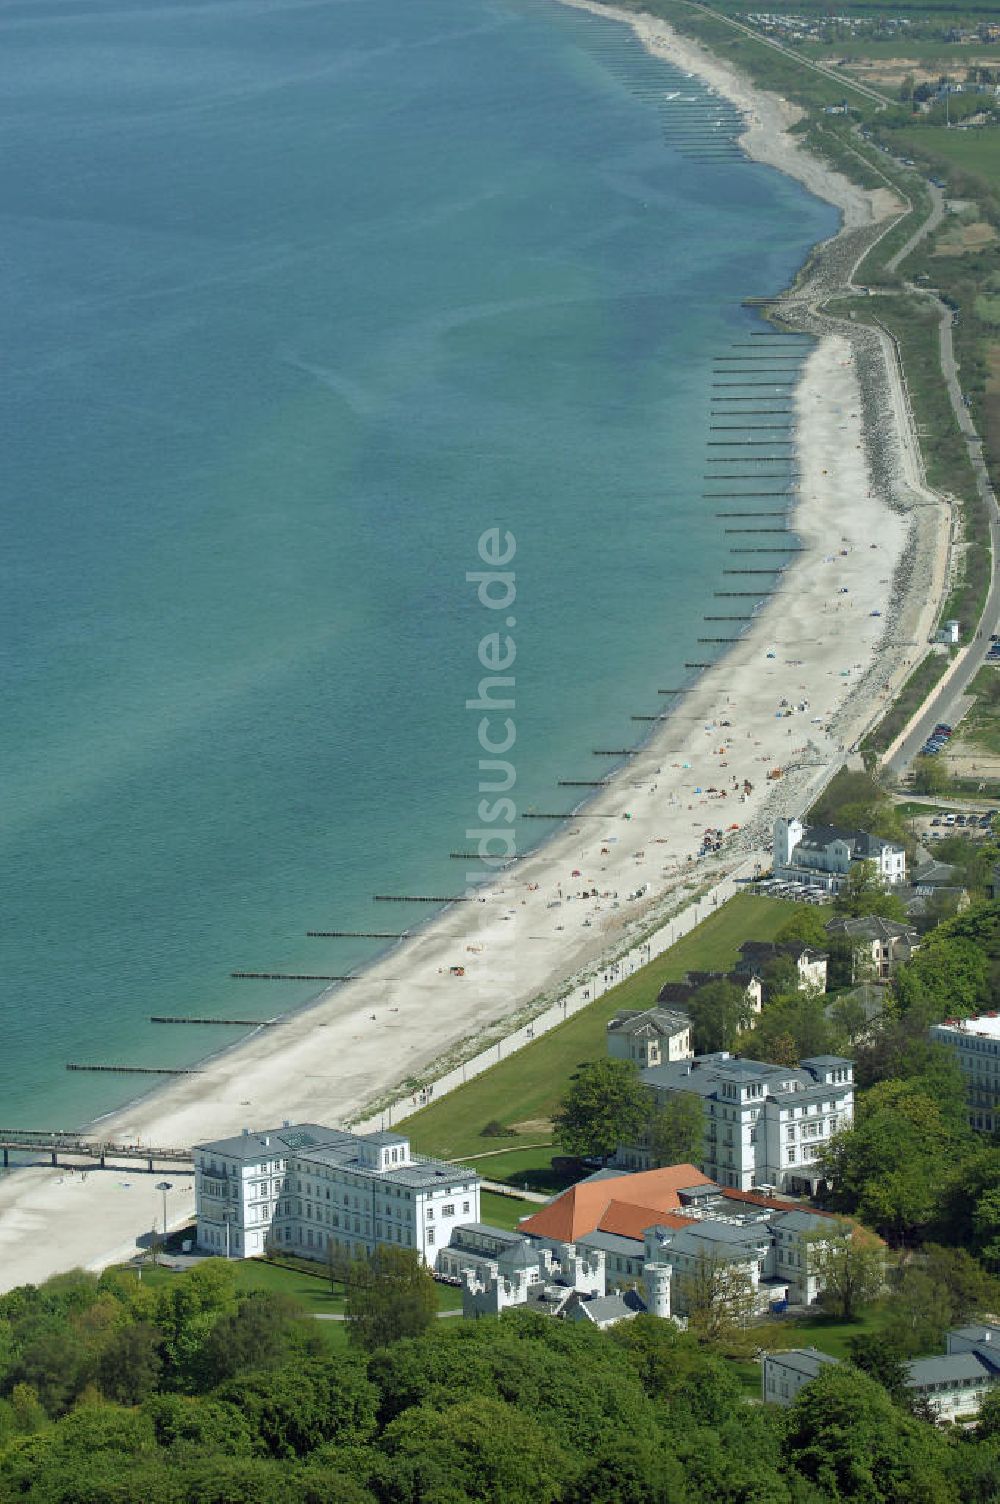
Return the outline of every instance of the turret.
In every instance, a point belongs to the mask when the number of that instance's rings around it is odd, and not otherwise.
[[[671,1317],[671,1290],[672,1268],[669,1264],[648,1263],[644,1266],[643,1277],[647,1310],[652,1315],[666,1319]]]

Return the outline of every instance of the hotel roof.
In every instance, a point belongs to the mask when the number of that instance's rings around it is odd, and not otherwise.
[[[519,1231],[564,1242],[571,1242],[588,1233],[599,1230],[640,1238],[645,1228],[662,1219],[664,1213],[677,1211],[681,1204],[678,1192],[682,1188],[713,1183],[690,1163],[604,1179],[591,1179],[574,1186],[519,1224]],[[648,1217],[643,1226],[637,1225]]]

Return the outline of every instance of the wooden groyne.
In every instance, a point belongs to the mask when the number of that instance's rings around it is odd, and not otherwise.
[[[391,895],[377,894],[373,896],[375,902],[449,904],[459,902],[466,902],[473,901],[471,897],[465,895],[439,896],[417,895]]]
[[[179,1076],[204,1073],[200,1068],[190,1067],[158,1067],[106,1064],[67,1063],[65,1068],[69,1071],[80,1072]]]
[[[309,931],[305,932],[308,938],[347,938],[398,939],[405,938],[409,932],[373,932],[351,931]]]
[[[606,787],[609,781],[605,779],[583,780],[579,779],[575,780],[563,779],[559,779],[556,786],[575,787]]]
[[[253,971],[234,971],[229,974],[232,979],[262,980],[273,981],[344,982],[358,979],[352,975],[269,973]]]
[[[263,1028],[276,1026],[278,1020],[274,1018],[263,1019],[181,1016],[151,1015],[149,1022],[159,1024],[194,1025],[220,1025],[225,1026]]]
[[[623,748],[621,749],[592,749],[592,755],[605,756],[637,756],[636,749],[632,748]]]
[[[531,811],[522,813],[520,819],[576,820],[581,819],[609,819],[608,815],[586,812],[543,812]],[[637,717],[633,716],[632,719],[646,719],[643,717]],[[648,719],[657,719],[655,716]]]

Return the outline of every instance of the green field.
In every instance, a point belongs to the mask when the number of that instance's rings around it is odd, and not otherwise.
[[[962,171],[981,178],[995,188],[1000,180],[1000,129],[988,128],[950,129],[946,127],[926,126],[922,128],[906,128],[894,133],[893,139],[899,141],[900,146],[912,151],[919,151],[942,158]]]
[[[734,964],[743,939],[772,939],[796,907],[783,901],[739,895],[703,922],[669,950],[545,1036],[462,1087],[407,1118],[407,1128],[416,1151],[444,1158],[470,1160],[500,1148],[523,1150],[549,1137],[548,1125],[571,1076],[579,1065],[605,1056],[606,1023],[620,1009],[651,1007],[664,981],[681,979],[688,970],[728,969]],[[512,1177],[498,1171],[504,1156],[477,1161],[479,1172],[498,1180]],[[515,1130],[510,1138],[486,1137],[481,1130],[493,1120]],[[541,1160],[512,1162],[513,1183],[524,1171]]]

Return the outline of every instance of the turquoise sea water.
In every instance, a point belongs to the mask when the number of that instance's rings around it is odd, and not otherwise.
[[[231,969],[346,973],[374,954],[373,943],[306,940],[305,929],[394,929],[402,915],[373,892],[456,892],[478,795],[474,695],[484,614],[465,578],[484,528],[508,528],[516,537],[517,796],[521,809],[569,809],[559,778],[597,778],[609,769],[590,749],[634,744],[661,686],[682,682],[729,547],[704,499],[713,357],[760,325],[740,299],[781,287],[835,215],[778,174],[735,157],[699,157],[656,93],[669,87],[719,141],[733,120],[699,83],[649,60],[621,27],[534,0],[0,0],[0,114],[5,142],[0,309],[3,502],[0,544],[0,818],[0,1116],[10,1126],[73,1126],[135,1094],[138,1078],[66,1074],[66,1061],[184,1064],[233,1039],[233,1030],[154,1027],[151,1012],[266,1017],[307,998],[315,986],[231,982]],[[522,842],[550,832],[524,821]]]

